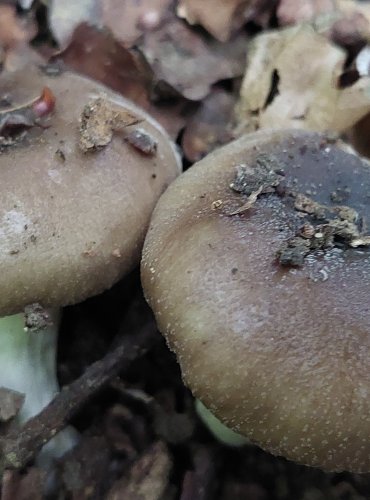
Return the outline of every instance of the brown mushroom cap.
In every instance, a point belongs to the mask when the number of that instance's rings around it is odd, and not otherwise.
[[[370,168],[359,157],[346,153],[320,135],[298,131],[264,131],[244,137],[210,154],[175,181],[161,198],[154,212],[144,247],[142,266],[142,277],[145,293],[171,349],[176,353],[185,381],[196,396],[226,425],[251,439],[265,449],[301,463],[331,470],[370,471],[370,253],[368,247],[352,248],[339,238],[331,248],[309,251],[301,266],[282,266],[277,257],[283,244],[296,235],[308,215],[294,209],[293,191],[303,193],[331,209],[336,205],[352,206],[358,213],[360,226],[370,221]],[[280,188],[257,196],[255,203],[241,214],[231,216],[248,198],[229,187],[235,180],[236,167],[244,164],[255,170],[260,155],[285,172]]]
[[[152,211],[159,196],[179,172],[179,161],[173,146],[163,129],[143,111],[128,101],[95,82],[70,73],[65,73],[50,78],[38,70],[28,68],[20,72],[2,75],[0,79],[0,95],[13,106],[20,106],[39,96],[46,85],[56,97],[56,107],[45,128],[37,126],[29,128],[24,137],[11,146],[3,147],[0,154],[0,274],[1,278],[0,315],[8,315],[20,311],[27,304],[38,302],[47,307],[74,303],[107,289],[138,263],[144,238]],[[113,135],[112,140],[98,150],[84,153],[79,149],[80,130],[80,117],[83,109],[91,100],[99,96],[138,117],[141,122]],[[124,139],[125,134],[139,128],[159,144],[154,154],[145,154]]]

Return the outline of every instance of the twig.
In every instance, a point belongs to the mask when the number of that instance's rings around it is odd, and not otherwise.
[[[93,395],[121,371],[128,368],[132,361],[144,353],[151,345],[151,339],[155,326],[147,323],[136,335],[124,335],[119,345],[102,359],[89,366],[83,375],[66,387],[38,414],[29,420],[19,429],[12,430],[0,441],[0,473],[7,469],[18,469],[24,467],[48,441],[67,425],[69,421],[87,401]]]

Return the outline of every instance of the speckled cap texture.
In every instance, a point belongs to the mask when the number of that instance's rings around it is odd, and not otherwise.
[[[176,180],[162,197],[154,212],[144,248],[142,267],[142,279],[146,297],[154,312],[159,326],[180,364],[185,382],[196,396],[224,423],[270,452],[301,463],[334,471],[370,472],[370,247],[346,239],[345,233],[336,233],[334,244],[309,249],[299,265],[283,265],[279,260],[282,250],[312,218],[307,207],[296,209],[298,193],[323,206],[328,214],[341,213],[343,206],[353,217],[353,223],[365,233],[370,221],[370,172],[368,164],[355,155],[345,152],[322,135],[297,131],[265,131],[243,137],[209,155]],[[253,170],[270,160],[280,179],[280,185],[248,197],[232,188],[239,168]],[[319,218],[312,223],[311,238],[323,238]],[[336,225],[350,227],[350,221],[338,218]],[[235,214],[249,199],[250,207]]]
[[[18,72],[0,75],[0,93],[11,107],[23,106],[41,94],[44,87],[49,87],[56,99],[55,110],[42,126],[32,126],[10,146],[2,146],[0,154],[0,315],[7,315],[21,311],[28,304],[38,302],[45,307],[57,306],[75,303],[109,288],[139,262],[142,245],[152,211],[158,198],[167,186],[179,174],[179,161],[173,145],[159,124],[130,102],[92,81],[67,72],[51,78],[33,67]],[[113,103],[115,111],[122,109],[137,117],[139,123],[114,132],[106,145],[85,153],[79,148],[81,115],[87,103],[100,97],[107,103]],[[129,131],[134,131],[140,126],[140,133],[149,136],[156,148],[151,154],[145,154],[125,139]]]

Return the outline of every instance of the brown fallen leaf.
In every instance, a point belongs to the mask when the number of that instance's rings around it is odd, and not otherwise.
[[[341,17],[350,18],[357,14],[361,14],[364,18],[370,21],[370,3],[356,0],[336,0],[337,11],[338,10],[340,14],[339,18]]]
[[[218,81],[238,77],[242,74],[247,42],[247,35],[241,34],[226,43],[222,43],[212,40],[190,28],[183,22],[175,17],[168,19],[157,29],[149,33],[145,33],[139,47],[147,62],[153,71],[157,87],[165,86],[166,88],[170,87],[187,99],[197,101],[203,99],[210,91],[211,86]]]
[[[209,500],[216,497],[217,486],[218,458],[215,450],[209,446],[196,446],[191,449],[192,455],[193,470],[188,470],[185,474],[181,493],[180,500],[191,500],[195,499],[200,500]]]
[[[119,500],[123,499],[138,500],[160,500],[168,485],[170,472],[172,467],[172,461],[168,451],[164,443],[158,441],[146,450],[133,464],[123,477],[116,482],[106,496],[106,500]]]
[[[134,0],[91,0],[65,0],[61,2],[52,2],[49,6],[49,18],[50,28],[60,48],[64,49],[69,44],[74,31],[80,23],[85,23],[91,26],[108,28],[112,33],[115,39],[120,42],[124,42],[126,46],[132,46],[142,34],[143,32],[157,27],[168,10],[173,5],[174,0]]]
[[[37,468],[33,467],[28,469],[26,473],[20,473],[16,471],[12,471],[8,470],[4,472],[2,479],[1,494],[1,500],[41,500],[44,498],[44,494],[45,472]]]
[[[159,27],[165,17],[173,6],[174,0],[142,0],[138,2],[137,0],[125,0],[123,3],[122,0],[101,0],[102,16],[102,24],[111,30],[116,40],[123,42],[128,46],[132,46],[144,32],[153,30]]]
[[[336,8],[336,3],[332,0],[280,0],[277,9],[277,17],[279,25],[282,26],[297,24],[314,20],[318,16],[335,12]]]
[[[280,0],[277,10],[277,18],[280,26],[284,26],[310,22],[318,32],[324,35],[336,44],[348,50],[350,58],[369,40],[370,34],[370,5],[354,0]]]
[[[355,56],[361,47],[363,47],[369,38],[370,34],[370,16],[366,18],[362,12],[351,12],[347,14],[344,14],[338,19],[334,21],[327,33],[328,38],[338,45],[346,49],[348,52],[351,58]]]
[[[109,409],[105,417],[105,434],[108,442],[112,450],[119,454],[130,461],[137,458],[138,454],[148,447],[151,441],[151,434],[144,414],[135,409],[131,409],[128,405],[117,404]]]
[[[64,66],[63,65],[102,83],[133,101],[146,110],[161,123],[172,137],[176,138],[178,133],[185,123],[189,102],[180,97],[169,101],[152,103],[151,99],[154,77],[153,72],[143,56],[138,50],[126,48],[122,43],[116,41],[109,30],[102,30],[86,24],[80,24],[75,30],[69,44],[64,50],[53,55],[49,61],[49,68]]]
[[[199,24],[219,41],[228,41],[246,22],[252,22],[256,25],[266,28],[269,24],[275,10],[276,4],[278,0],[226,0],[180,0],[177,9],[178,16],[185,19],[190,25]]]
[[[92,26],[82,23],[75,30],[68,46],[62,51],[55,54],[49,61],[53,63],[61,61],[67,66],[77,71],[103,83],[111,88],[120,92],[137,103],[146,102],[152,79],[152,74],[151,70],[140,53],[126,48],[114,39],[108,30],[100,30]]]
[[[243,12],[247,6],[254,2],[251,0],[205,0],[201,1],[197,0],[180,0],[177,9],[177,13],[180,17],[185,19],[190,25],[199,24],[218,40],[223,41],[229,40],[232,34],[244,24],[245,20],[243,16]]]
[[[75,499],[86,500],[93,498],[103,498],[104,487],[109,477],[109,469],[111,461],[111,451],[107,442],[103,436],[91,435],[87,431],[80,439],[79,443],[68,453],[61,458],[59,468],[60,481],[63,485],[64,497]]]
[[[370,114],[368,114],[357,123],[348,131],[347,136],[349,140],[357,152],[364,156],[370,157],[370,146],[369,142],[370,130]]]
[[[182,148],[187,159],[192,162],[198,161],[215,148],[230,141],[233,137],[232,130],[232,125],[233,113],[235,102],[235,97],[231,94],[219,88],[214,88],[211,92],[202,102],[198,110],[193,114],[186,127],[182,137]]]

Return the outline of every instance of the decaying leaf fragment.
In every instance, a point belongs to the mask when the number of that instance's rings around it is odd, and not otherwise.
[[[279,24],[283,26],[288,25],[297,24],[303,22],[308,22],[321,15],[326,15],[332,13],[335,9],[335,2],[332,0],[280,0],[277,10],[277,17]]]
[[[288,266],[299,267],[303,265],[307,255],[318,250],[326,250],[335,247],[342,249],[349,248],[356,248],[370,245],[370,236],[364,232],[364,223],[363,218],[354,208],[344,205],[331,206],[319,203],[307,196],[301,193],[297,193],[292,191],[289,195],[294,198],[294,209],[299,212],[302,219],[303,224],[294,236],[283,243],[277,253],[278,261],[282,266]]]
[[[201,1],[197,0],[180,0],[177,10],[179,17],[184,18],[190,24],[199,24],[217,39],[221,41],[225,41],[229,39],[233,31],[241,26],[245,20],[242,15],[238,15],[250,4],[254,2],[250,0],[205,0]]]
[[[106,496],[107,500],[117,500],[125,498],[129,498],[133,500],[161,500],[168,484],[168,479],[172,466],[170,455],[164,443],[158,441],[148,448],[137,461],[134,462],[128,472],[119,480],[115,484]]]
[[[81,117],[79,147],[85,153],[105,146],[109,144],[115,131],[123,130],[126,127],[136,124],[141,121],[131,113],[120,106],[116,106],[103,95],[89,102],[83,109]]]
[[[171,93],[171,98],[176,93],[183,96],[187,99],[196,101],[201,100],[209,94],[213,84],[221,80],[234,78],[242,75],[243,71],[242,62],[245,58],[247,36],[243,32],[226,43],[221,43],[199,34],[175,17],[169,19],[155,30],[143,34],[143,38],[138,47],[153,72],[156,85],[156,91],[166,89]]]
[[[157,28],[172,9],[173,0],[124,0],[100,0],[102,12],[103,24],[111,30],[116,40],[122,42],[127,46],[131,46],[135,44],[145,31],[151,31]]]
[[[271,193],[278,187],[284,175],[283,171],[283,167],[277,159],[271,156],[261,154],[256,159],[255,164],[251,166],[244,164],[237,165],[234,181],[229,185],[231,189],[237,192],[248,196],[247,200],[237,209],[227,215],[231,216],[242,214],[248,211],[256,202],[260,194]]]
[[[351,86],[342,89],[337,86],[338,78],[342,72],[346,57],[345,52],[332,44],[324,37],[315,32],[311,26],[302,25],[295,27],[263,34],[255,38],[250,50],[237,111],[240,129],[250,131],[260,128],[296,128],[320,131],[331,130],[340,132],[349,128],[370,111],[370,97],[368,93],[370,77],[360,78]]]
[[[200,104],[199,108],[194,112],[189,120],[182,136],[181,145],[185,156],[189,161],[194,162],[198,161],[214,149],[228,142],[233,139],[232,129],[236,96],[220,88],[213,88],[211,92]]]

